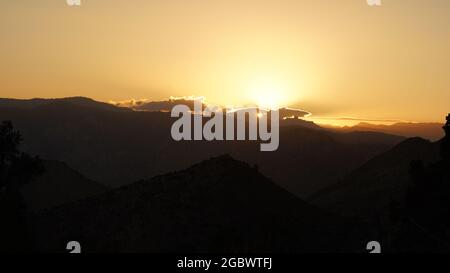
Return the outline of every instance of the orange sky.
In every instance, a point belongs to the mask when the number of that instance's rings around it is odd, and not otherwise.
[[[217,104],[239,104],[254,103],[287,105],[305,109],[318,116],[345,116],[372,119],[391,119],[421,121],[441,121],[450,109],[450,0],[384,0],[381,7],[369,7],[365,0],[146,0],[82,0],[82,7],[69,7],[64,0],[15,1],[0,1],[0,97],[13,97],[17,98],[83,96],[105,101],[135,98],[164,99],[170,96],[200,95]]]

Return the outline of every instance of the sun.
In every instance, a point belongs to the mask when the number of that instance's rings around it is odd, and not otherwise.
[[[274,80],[262,79],[264,80],[255,81],[250,84],[248,89],[248,93],[251,101],[259,107],[266,109],[276,109],[284,107],[289,102],[288,93],[288,89],[285,84]]]

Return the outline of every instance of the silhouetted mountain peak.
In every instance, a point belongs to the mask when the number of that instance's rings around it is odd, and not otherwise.
[[[222,204],[229,203],[239,203],[248,206],[264,207],[271,199],[273,203],[286,202],[294,200],[301,203],[294,195],[286,191],[258,172],[257,167],[250,167],[247,163],[237,160],[226,154],[205,160],[184,170],[156,177],[150,180],[145,180],[140,183],[140,192],[150,191],[163,193],[167,194],[172,191],[179,194],[196,195],[204,196],[206,193],[209,197],[214,196],[214,201],[221,200]],[[199,197],[199,201],[205,198]],[[197,198],[191,201],[196,202]],[[132,184],[130,187],[137,186]]]
[[[224,173],[232,171],[234,172],[239,171],[247,170],[251,167],[247,163],[234,159],[230,154],[226,154],[215,157],[213,157],[207,160],[205,160],[187,169],[187,171],[195,171],[200,170],[203,172],[207,171],[211,171],[220,173]]]
[[[44,172],[30,183],[22,186],[21,190],[22,196],[28,209],[32,211],[38,211],[78,200],[105,192],[108,188],[98,183],[86,178],[82,175],[68,166],[66,163],[57,161],[43,160]]]
[[[47,211],[38,216],[38,232],[42,250],[49,251],[65,251],[60,243],[75,238],[83,243],[85,252],[109,251],[126,252],[205,252],[318,251],[322,248],[338,250],[353,248],[358,239],[354,238],[351,224],[307,204],[293,195],[277,186],[245,163],[235,160],[226,154],[199,163],[185,170],[162,175],[113,190],[104,194]],[[345,244],[337,244],[343,237],[348,239]]]
[[[118,107],[111,104],[102,102],[96,101],[90,98],[79,96],[74,97],[61,98],[45,99],[41,98],[25,99],[18,99],[0,98],[0,107],[12,108],[29,109],[39,108],[58,107],[62,108],[70,106],[78,106],[87,107],[104,110],[115,111],[131,111],[131,109],[127,108]]]
[[[296,126],[309,128],[314,129],[323,129],[322,127],[311,121],[309,121],[299,118],[285,118],[287,119],[282,119],[280,123],[280,126]]]
[[[66,102],[81,103],[98,103],[98,102],[90,98],[81,96],[75,96],[73,97],[69,97],[61,99],[59,100],[68,101]]]
[[[407,150],[413,147],[416,148],[419,146],[419,147],[428,146],[432,144],[432,142],[428,140],[424,139],[420,137],[416,137],[412,138],[409,138],[400,143],[393,148],[393,150]]]
[[[390,125],[378,124],[374,124],[365,122],[361,122],[354,126],[346,126],[342,128],[335,130],[348,131],[357,131],[380,132],[407,137],[420,137],[428,139],[434,141],[438,140],[443,137],[442,124],[440,123],[423,123],[403,122],[395,123]]]

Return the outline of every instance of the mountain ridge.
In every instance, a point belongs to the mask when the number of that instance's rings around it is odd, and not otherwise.
[[[187,141],[177,142],[172,139],[170,132],[174,119],[166,112],[118,111],[101,108],[87,107],[71,103],[59,102],[52,104],[28,109],[0,106],[0,115],[4,119],[12,120],[25,139],[23,149],[30,154],[38,155],[43,158],[65,162],[85,176],[111,187],[115,187],[144,178],[186,168],[195,162],[225,153],[251,164],[258,164],[261,172],[292,192],[300,196],[306,196],[332,183],[339,177],[359,166],[374,156],[386,150],[405,138],[376,133],[342,133],[321,129],[300,120],[288,121],[289,126],[280,126],[280,146],[277,151],[270,153],[260,153],[258,141]],[[346,155],[347,160],[341,160],[341,155]],[[323,172],[323,168],[327,168],[327,172]]]
[[[410,163],[415,160],[421,160],[426,164],[430,164],[439,160],[439,150],[440,142],[433,142],[420,138],[409,138],[386,152],[373,158],[360,167],[350,173],[337,183],[329,187],[323,189],[310,197],[308,200],[317,205],[331,210],[336,213],[349,216],[358,216],[365,217],[369,215],[388,213],[388,207],[391,202],[395,202],[400,204],[404,203],[404,199],[410,178],[409,173]]]
[[[36,224],[39,244],[44,252],[53,251],[60,252],[65,250],[63,242],[76,239],[82,244],[84,252],[168,252],[211,253],[284,252],[363,251],[362,236],[354,236],[351,231],[362,226],[358,223],[340,218],[307,204],[263,176],[254,168],[243,162],[237,161],[227,154],[200,162],[185,170],[170,173],[124,186],[106,193],[43,212],[36,217]],[[349,238],[343,245],[341,238]],[[103,230],[99,235],[95,230]]]
[[[43,173],[36,177],[29,183],[22,186],[20,190],[23,199],[27,210],[35,212],[50,208],[99,194],[108,190],[108,187],[88,179],[62,162],[49,160],[42,160],[43,169]]]
[[[390,134],[403,136],[408,138],[415,137],[421,137],[433,141],[437,141],[445,136],[442,130],[442,123],[434,122],[400,122],[389,125],[377,124],[369,123],[365,122],[361,122],[353,126],[337,127],[324,125],[323,127],[338,131],[349,132],[360,131],[373,132],[377,132]]]

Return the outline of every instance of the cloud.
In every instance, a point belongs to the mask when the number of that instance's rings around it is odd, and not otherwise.
[[[170,99],[165,101],[153,101],[146,99],[133,99],[116,102],[110,101],[111,104],[121,107],[125,107],[130,108],[136,111],[163,112],[170,112],[174,106],[181,104],[186,105],[193,110],[194,108],[194,102],[197,100],[201,100],[204,106],[208,106],[204,97],[186,96],[188,97],[170,97]],[[302,118],[307,117],[311,115],[311,113],[307,111],[299,109],[285,107],[278,109],[282,119],[289,118]],[[217,106],[220,108],[225,109],[229,112],[234,112],[245,111],[249,109],[257,109],[256,106],[243,107],[239,106],[226,106],[228,107]]]
[[[304,110],[298,109],[290,108],[284,107],[286,108],[281,108],[279,109],[280,113],[280,118],[302,118],[307,117],[311,115],[311,113]]]
[[[152,101],[148,99],[133,99],[116,102],[110,101],[111,104],[121,107],[127,107],[132,109],[136,111],[163,112],[170,112],[173,107],[180,104],[187,105],[190,109],[194,109],[194,100],[203,100],[205,99],[202,97],[187,96],[189,97],[170,97],[170,99],[165,101]]]

